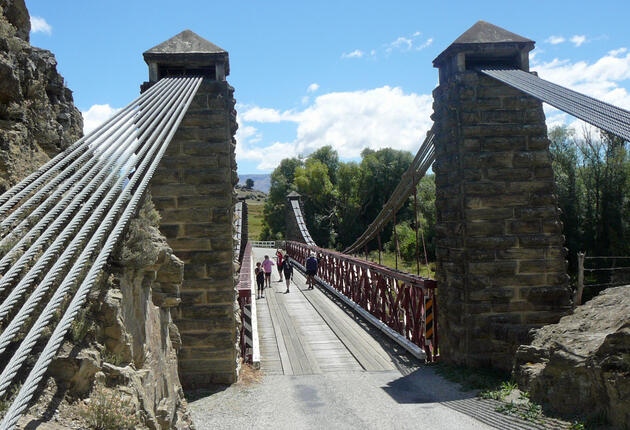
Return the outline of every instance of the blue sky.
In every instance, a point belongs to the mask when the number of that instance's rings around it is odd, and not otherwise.
[[[324,144],[333,145],[344,159],[357,159],[362,149],[388,146],[415,152],[430,125],[431,92],[437,83],[437,71],[430,62],[458,36],[480,19],[537,41],[531,68],[545,78],[630,109],[630,34],[626,18],[630,15],[630,1],[393,1],[321,1],[313,2],[279,1],[110,1],[26,0],[33,22],[31,44],[53,51],[59,62],[58,68],[74,93],[75,103],[84,114],[89,128],[135,98],[148,72],[141,53],[187,28],[229,51],[231,71],[228,81],[235,87],[239,120],[237,155],[240,173],[262,173],[271,171],[283,157],[308,154]],[[547,110],[549,124],[573,121],[552,109]]]

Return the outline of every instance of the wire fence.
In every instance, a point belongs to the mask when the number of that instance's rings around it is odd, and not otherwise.
[[[580,306],[585,289],[594,289],[598,291],[607,288],[626,285],[630,285],[630,256],[588,256],[584,253],[578,253],[578,272],[575,299],[575,304]]]

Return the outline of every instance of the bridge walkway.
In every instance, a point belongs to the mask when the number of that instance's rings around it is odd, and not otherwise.
[[[320,289],[307,290],[306,279],[300,272],[295,271],[290,294],[284,294],[287,284],[278,282],[279,276],[274,265],[271,287],[265,291],[265,298],[257,301],[258,325],[261,350],[261,368],[267,374],[303,375],[336,372],[389,371],[397,369],[393,355],[399,355],[400,351],[389,351],[389,342],[384,342],[377,333],[357,316],[339,306]],[[264,256],[270,254],[269,249],[253,248],[253,257],[255,262],[263,260]]]
[[[198,430],[225,428],[293,429],[381,429],[386,428],[409,429],[423,428],[484,430],[494,428],[531,428],[506,425],[505,419],[494,411],[495,404],[481,409],[472,392],[462,393],[455,384],[442,380],[431,367],[423,365],[401,347],[387,338],[335,297],[320,289],[306,290],[305,276],[296,271],[290,294],[284,294],[287,284],[278,282],[279,276],[274,265],[271,289],[266,290],[264,299],[257,300],[258,329],[261,352],[261,370],[254,382],[245,380],[227,387],[217,387],[217,391],[192,400],[189,404],[192,417]],[[270,256],[276,251],[268,248],[252,248],[254,261],[261,261],[266,254]],[[479,417],[478,410],[492,419]]]

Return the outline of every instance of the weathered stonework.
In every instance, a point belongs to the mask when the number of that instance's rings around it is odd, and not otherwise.
[[[172,314],[181,334],[182,347],[179,353],[180,378],[183,386],[188,389],[205,387],[213,383],[233,383],[237,376],[237,309],[233,259],[233,210],[236,199],[234,188],[238,181],[236,170],[234,133],[237,129],[234,90],[226,81],[205,77],[152,180],[151,189],[155,204],[161,215],[160,228],[174,252],[184,263],[184,279],[181,291],[181,305]],[[227,53],[191,32],[187,31],[147,52],[161,52],[159,46],[179,46],[177,39],[182,36],[192,39],[203,47],[208,44],[218,51],[194,63],[195,69],[204,65],[214,68],[213,55],[227,62]],[[177,57],[171,52],[165,52],[168,58],[168,67],[172,67]],[[186,54],[181,65],[184,69],[195,54]],[[151,56],[160,74],[159,54]]]
[[[160,228],[177,256],[185,262],[185,273],[181,294],[182,304],[173,315],[182,335],[182,348],[179,355],[182,384],[187,388],[202,386],[215,382],[234,383],[236,376],[236,323],[233,310],[235,299],[232,258],[233,188],[237,181],[234,151],[236,125],[234,108],[233,89],[227,82],[204,80],[170,145],[165,156],[152,181],[151,188],[155,203],[162,217]]]
[[[476,71],[461,68],[441,74],[440,86],[434,90],[434,128],[437,159],[433,167],[436,177],[436,204],[437,212],[436,245],[441,356],[447,360],[474,366],[490,366],[510,370],[517,346],[527,341],[529,329],[555,322],[571,308],[566,269],[566,253],[554,190],[554,180],[544,115],[541,102]]]

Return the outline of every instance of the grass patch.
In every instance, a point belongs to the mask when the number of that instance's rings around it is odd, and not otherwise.
[[[516,389],[519,389],[515,382],[507,381],[503,381],[497,389],[490,389],[482,390],[479,394],[480,397],[486,399],[490,399],[502,401],[508,396]]]
[[[255,203],[248,201],[248,236],[253,240],[260,240],[260,236],[262,231],[262,225],[264,216],[263,211],[264,207],[264,203]]]
[[[538,422],[543,418],[542,407],[528,400],[522,404],[516,404],[512,402],[508,403],[503,403],[496,407],[497,412],[518,417],[529,422]]]
[[[82,406],[79,413],[87,422],[91,429],[104,430],[133,429],[140,423],[135,413],[135,409],[131,402],[122,398],[120,394],[114,391],[103,388],[98,388],[91,396],[88,403]]]
[[[407,262],[399,258],[398,261],[398,270],[413,274],[417,274],[417,266],[415,261]],[[431,262],[429,264],[429,268],[424,264],[421,256],[420,272],[420,276],[433,279],[435,278],[435,263]],[[381,264],[391,268],[396,268],[395,254],[393,252],[383,251],[381,255]],[[378,251],[373,251],[369,253],[368,259],[373,262],[379,263]],[[365,258],[364,253],[358,257]]]
[[[85,339],[89,333],[93,331],[94,323],[91,319],[88,310],[84,308],[85,309],[80,310],[78,314],[71,324],[71,337],[75,343],[79,343]]]
[[[103,361],[118,367],[125,363],[123,356],[119,353],[116,353],[106,349],[102,354],[102,357]]]
[[[241,367],[239,374],[238,383],[242,385],[248,386],[262,382],[263,376],[261,369],[254,369],[252,365],[246,362],[242,362]]]

